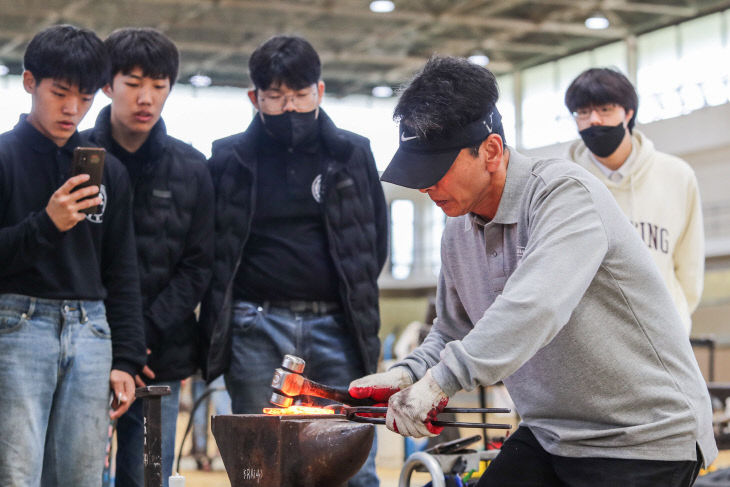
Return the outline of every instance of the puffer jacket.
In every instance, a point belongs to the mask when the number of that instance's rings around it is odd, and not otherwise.
[[[385,262],[387,250],[387,210],[384,195],[368,140],[361,136],[338,128],[320,107],[320,134],[328,163],[323,174],[322,188],[325,224],[330,251],[339,280],[338,289],[349,330],[358,345],[364,368],[368,373],[375,372],[380,350],[378,334],[380,325],[377,278]],[[207,342],[206,379],[210,382],[228,369],[231,352],[231,319],[233,282],[239,267],[255,211],[256,189],[257,145],[264,129],[259,117],[255,117],[246,131],[214,142],[209,167],[216,193],[215,256],[211,285],[202,304],[201,319]]]
[[[194,373],[200,365],[201,334],[194,312],[206,289],[210,279],[213,256],[213,188],[205,162],[205,156],[188,144],[167,135],[164,123],[161,118],[150,133],[151,157],[143,163],[140,173],[131,177],[133,200],[133,215],[142,295],[147,347],[151,350],[147,364],[156,375],[154,382],[184,379]],[[100,112],[94,128],[84,132],[90,139],[111,152],[112,143],[109,105]]]

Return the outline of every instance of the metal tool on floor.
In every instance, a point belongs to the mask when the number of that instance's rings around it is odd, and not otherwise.
[[[144,429],[144,448],[143,452],[144,470],[144,487],[162,487],[162,463],[161,440],[162,436],[161,403],[162,396],[170,395],[171,391],[169,386],[153,386],[138,387],[135,392],[136,397],[142,399],[143,403]]]
[[[449,442],[441,443],[425,451],[412,454],[406,461],[401,471],[398,487],[410,487],[410,480],[414,471],[427,472],[431,475],[431,487],[446,487],[454,483],[447,483],[447,480],[454,480],[460,483],[456,485],[465,485],[461,480],[470,477],[472,473],[480,471],[480,462],[493,460],[500,450],[488,450],[478,451],[464,448],[482,438],[479,434],[468,438],[462,438]]]

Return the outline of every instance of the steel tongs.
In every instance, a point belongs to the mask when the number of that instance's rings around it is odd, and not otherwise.
[[[375,424],[385,424],[385,417],[362,416],[362,414],[375,414],[384,416],[387,411],[388,407],[370,406],[351,406],[339,405],[330,405],[326,407],[334,410],[336,414],[343,415],[349,420],[356,422]],[[434,426],[491,429],[511,429],[513,425],[497,423],[482,423],[451,421],[436,420],[431,422]],[[470,408],[446,407],[440,413],[479,413],[483,414],[490,413],[499,414],[512,412],[507,408]]]

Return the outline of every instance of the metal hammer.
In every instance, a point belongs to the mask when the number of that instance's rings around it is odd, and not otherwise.
[[[361,399],[353,398],[347,391],[320,384],[306,378],[302,375],[305,365],[304,360],[298,357],[286,354],[282,362],[282,367],[275,370],[271,385],[274,390],[270,399],[271,404],[281,407],[290,407],[295,397],[301,395],[306,395],[319,397],[332,400],[346,405],[357,406],[369,406],[375,404],[371,398]]]

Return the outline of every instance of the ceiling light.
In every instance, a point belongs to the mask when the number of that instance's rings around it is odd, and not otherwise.
[[[483,67],[489,64],[490,60],[488,56],[483,54],[475,54],[468,57],[468,60],[472,63]]]
[[[189,81],[191,85],[197,88],[201,88],[210,86],[213,80],[209,76],[198,74],[190,76]]]
[[[390,86],[384,85],[380,85],[372,88],[371,92],[373,97],[380,98],[387,98],[393,96],[393,90]]]
[[[386,13],[391,12],[395,9],[395,5],[393,1],[387,0],[375,0],[371,2],[369,7],[372,12],[379,13]]]
[[[4,76],[8,74],[9,73],[9,69],[6,65],[2,64],[0,64],[0,76]]]
[[[594,30],[600,30],[608,28],[610,24],[608,19],[600,12],[596,12],[586,19],[584,24],[588,28]]]

